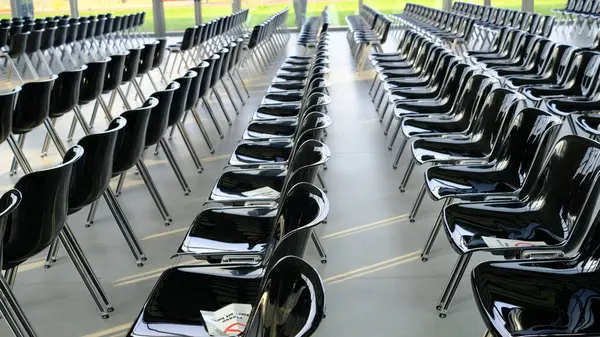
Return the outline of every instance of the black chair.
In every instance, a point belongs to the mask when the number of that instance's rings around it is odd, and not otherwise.
[[[173,131],[176,127],[180,133],[198,171],[202,173],[203,169],[200,159],[186,130],[182,122],[183,117],[188,107],[188,101],[192,101],[190,105],[193,110],[198,100],[198,93],[200,85],[198,78],[200,75],[200,80],[202,75],[190,69],[184,76],[174,80],[176,82],[181,86],[175,91],[169,113],[167,127]],[[204,134],[205,131],[202,126],[201,130],[205,139],[209,136]],[[213,152],[212,143],[208,142],[209,147]],[[157,154],[159,146],[158,144],[154,153]],[[172,139],[172,132],[168,139]]]
[[[324,144],[316,140],[308,140],[299,147],[288,167],[279,167],[259,169],[251,169],[229,168],[221,175],[208,198],[208,203],[217,202],[223,204],[243,204],[248,201],[257,200],[277,200],[286,193],[287,189],[299,182],[307,182],[312,183],[315,179],[319,168],[328,161],[330,154],[329,148]]]
[[[204,61],[208,63],[208,66],[205,68],[199,92],[199,96],[204,104],[211,119],[220,137],[220,138],[224,138],[224,135],[216,117],[208,100],[207,101],[207,96],[213,85],[213,78],[217,64],[220,58],[219,54],[214,54]]]
[[[566,136],[559,141],[544,162],[539,171],[531,175],[517,195],[518,199],[514,201],[504,201],[473,203],[460,203],[447,206],[444,210],[444,228],[453,248],[460,256],[439,303],[441,317],[445,315],[472,254],[477,251],[485,251],[511,258],[537,258],[570,256],[580,244],[588,231],[590,218],[598,197],[598,175],[600,171],[600,147],[597,142],[576,136]]]
[[[182,58],[177,68],[179,72],[184,62],[187,68],[194,64],[193,60],[188,59],[191,57],[191,50],[193,46],[194,42],[194,37],[198,28],[197,26],[186,28],[181,43],[173,45],[168,46],[169,54],[165,63],[163,71],[165,72],[169,64],[170,59],[172,54],[174,54],[173,60],[173,64],[170,71],[169,76],[173,77],[173,72],[177,63],[178,55]]]
[[[8,282],[12,287],[15,280],[18,266],[45,249],[59,238],[91,294],[103,318],[108,318],[108,314],[112,308],[101,285],[90,266],[66,221],[71,178],[74,165],[80,160],[84,152],[80,146],[74,146],[66,152],[62,163],[55,167],[26,174],[15,184],[15,188],[21,191],[23,195],[21,205],[11,216],[7,224],[4,240],[4,253],[2,269],[8,271],[5,275]]]
[[[12,133],[18,136],[18,151],[23,148],[26,134],[44,123],[49,114],[50,108],[51,94],[52,86],[58,75],[54,75],[47,79],[23,84],[22,89],[19,94],[16,103],[13,115],[12,124]],[[18,165],[25,164],[27,171],[31,171],[31,167],[23,155],[23,164],[17,160],[19,156],[15,148],[12,148],[15,157],[11,165],[10,174],[13,175],[17,173]],[[9,138],[15,143],[12,134]]]
[[[582,239],[572,258],[526,261],[484,262],[475,267],[471,277],[472,288],[479,311],[491,336],[522,336],[557,335],[569,336],[598,334],[600,331],[595,320],[596,310],[594,303],[598,295],[598,268],[596,264],[598,257],[598,235],[599,219],[597,214],[595,219],[589,226],[588,232]]]
[[[268,242],[267,255],[257,263],[249,264],[239,261],[232,254],[230,263],[211,265],[203,265],[171,268],[162,274],[130,331],[127,336],[143,336],[157,331],[161,334],[185,334],[197,336],[208,336],[203,321],[198,314],[200,310],[213,311],[232,303],[244,303],[253,304],[253,309],[264,308],[264,315],[274,315],[267,310],[270,306],[262,306],[256,299],[264,298],[263,293],[267,285],[275,286],[269,277],[280,273],[277,262],[287,255],[302,257],[313,228],[322,222],[327,216],[329,205],[323,193],[310,184],[298,184],[289,190],[288,204],[281,210],[272,234]],[[311,323],[302,334],[300,329],[307,327],[306,318],[299,321],[289,320],[281,326],[271,327],[274,334],[277,330],[277,336],[310,336],[316,325]],[[260,336],[255,316],[253,313],[247,332],[257,331],[247,336]],[[323,311],[319,304],[314,315],[314,322],[319,322],[323,317]],[[231,289],[230,296],[223,297],[220,289],[224,285]],[[297,311],[297,306],[293,307],[287,312],[294,315]],[[317,303],[322,303],[320,290],[316,297]],[[298,272],[290,272],[289,277],[294,277]],[[295,302],[304,305],[308,303],[304,301]],[[192,306],[182,306],[181,303],[187,303]],[[285,326],[291,330],[281,330]],[[315,289],[323,288],[319,284]]]
[[[15,336],[37,336],[34,331],[13,293],[10,285],[0,272],[0,293],[2,293],[2,305],[0,305],[0,311],[5,319],[11,330]],[[0,265],[3,264],[4,239],[8,220],[11,215],[18,207],[22,199],[21,193],[17,189],[13,189],[3,194],[0,198],[0,237],[3,238],[0,242]]]
[[[101,95],[110,93],[120,87],[123,82],[125,63],[130,52],[127,51],[111,55],[106,67],[105,78],[103,83],[102,92],[97,98],[88,124],[90,128],[93,128],[98,109],[101,105],[103,110],[108,110],[109,107]]]
[[[115,154],[113,160],[113,177],[121,175],[117,187],[118,192],[122,189],[124,176],[123,174],[136,165],[136,167],[150,194],[153,199],[166,226],[170,225],[172,219],[157,188],[147,168],[143,162],[142,157],[145,147],[146,135],[151,114],[153,109],[159,104],[158,100],[154,98],[150,98],[139,108],[123,112],[120,116],[126,119],[127,123],[123,131],[119,133],[115,147]],[[89,212],[86,226],[93,225],[98,202],[94,202]],[[112,118],[112,116],[108,115],[106,116]]]
[[[52,87],[49,112],[48,116],[52,121],[52,125],[56,124],[56,120],[74,109],[78,103],[80,94],[82,75],[88,66],[84,65],[72,70],[66,70],[58,74],[58,76]],[[42,157],[46,157],[50,143],[50,136],[47,134],[45,138],[41,153]]]

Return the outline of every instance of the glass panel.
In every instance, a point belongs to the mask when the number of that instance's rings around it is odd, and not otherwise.
[[[461,0],[453,0],[453,4],[455,2],[463,2],[475,4],[480,5],[484,5],[484,0],[469,0],[465,1]]]
[[[287,25],[291,27],[295,26],[294,21],[295,23],[292,1],[280,0],[271,1],[269,0],[242,0],[241,7],[244,8],[250,8],[248,20],[247,24],[251,27],[263,21],[271,15],[284,9],[287,7],[290,7],[289,15],[288,16]],[[203,7],[203,17],[204,15],[204,5]]]
[[[522,0],[492,0],[490,4],[494,7],[510,9],[517,10],[521,10],[522,8]]]
[[[40,17],[53,16],[58,15],[71,14],[69,0],[34,0],[34,9],[35,17]]]
[[[406,3],[410,3],[417,4],[440,9],[443,7],[443,0],[398,0],[394,1],[386,0],[367,0],[363,2],[384,14],[399,14],[404,10]]]
[[[132,14],[138,12],[146,12],[143,29],[150,33],[154,32],[153,12],[152,1],[150,0],[106,0],[102,1],[94,0],[78,0],[79,12],[80,16],[87,16],[107,13],[109,12],[116,16],[121,15]]]
[[[550,10],[554,9],[558,9],[565,8],[566,2],[566,0],[535,0],[534,3],[534,12],[539,13],[546,15],[553,15],[552,11]]]
[[[194,4],[193,0],[163,0],[165,23],[165,28],[167,32],[174,31],[183,31],[187,28],[196,25],[195,18]],[[204,10],[204,4],[202,9]]]
[[[202,22],[207,22],[212,20],[218,17],[221,17],[232,13],[232,5],[231,1],[207,0],[199,0],[201,5],[202,13]]]

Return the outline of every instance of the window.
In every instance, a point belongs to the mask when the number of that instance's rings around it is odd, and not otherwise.
[[[175,31],[180,32],[184,31],[187,28],[196,25],[194,5],[194,0],[163,0],[165,23],[165,28],[167,32]],[[202,9],[204,10],[204,5]],[[152,0],[145,0],[150,1]]]
[[[566,4],[566,0],[537,0],[535,1],[534,2],[534,12],[539,13],[546,15],[551,15],[555,14],[550,10],[554,9],[558,9],[565,8]]]
[[[36,17],[41,17],[58,15],[71,14],[70,5],[69,0],[34,0],[34,12]],[[10,8],[8,12],[10,13]],[[10,7],[10,3],[8,6]]]
[[[207,0],[199,0],[201,5],[202,17],[202,22],[208,22],[218,17],[221,17],[232,13],[232,1]]]
[[[102,1],[92,0],[78,0],[78,7],[80,16],[87,16],[107,13],[109,12],[116,16],[131,14],[138,12],[146,12],[143,29],[150,33],[154,32],[153,12],[152,1],[150,0],[106,0]]]

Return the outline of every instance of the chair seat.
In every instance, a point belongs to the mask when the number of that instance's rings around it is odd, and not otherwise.
[[[600,335],[600,326],[595,318],[600,290],[600,280],[596,271],[584,272],[588,265],[572,260],[544,261],[525,262],[521,261],[499,262],[485,262],[475,267],[472,276],[473,291],[480,311],[487,322],[488,328],[500,336],[593,336]]]
[[[293,104],[300,104],[302,100],[302,92],[296,91],[288,91],[284,93],[274,93],[265,95],[262,100],[260,104],[262,105]]]
[[[542,205],[536,209],[521,201],[462,203],[449,205],[444,210],[444,217],[447,234],[453,247],[463,254],[475,250],[501,251],[507,248],[490,247],[486,244],[482,237],[523,241],[522,247],[531,247],[527,242],[543,242],[550,246],[560,244],[566,240],[562,237],[568,233],[557,234],[552,232],[549,228],[557,228],[563,232],[560,219],[554,216],[555,212],[547,212]]]
[[[444,135],[463,132],[467,130],[469,121],[456,120],[446,115],[433,115],[428,117],[416,118],[407,118],[403,120],[402,127],[403,134],[408,138],[418,136],[420,137],[436,135]]]
[[[253,119],[256,120],[266,119],[291,118],[296,118],[300,111],[300,104],[281,104],[279,105],[270,105],[260,106],[255,112]]]
[[[441,162],[447,162],[471,160],[485,160],[489,153],[489,148],[480,142],[478,142],[469,137],[463,137],[455,138],[446,137],[448,138],[424,139],[418,139],[413,144],[413,154],[415,159],[421,164],[432,161]]]
[[[407,98],[424,99],[431,99],[431,96],[435,96],[437,91],[437,87],[424,86],[422,87],[418,86],[413,87],[409,87],[396,89],[392,89],[390,92],[389,99],[390,103],[397,103],[401,102]]]
[[[229,269],[209,266],[173,267],[163,273],[157,282],[143,310],[136,320],[128,336],[136,337],[146,336],[159,337],[184,335],[199,337],[209,337],[199,311],[215,311],[229,304],[235,303],[254,304],[259,293],[263,272],[262,268],[254,267]],[[224,288],[228,289],[227,296],[221,296]]]
[[[288,163],[294,142],[290,139],[272,139],[274,140],[260,141],[247,141],[239,143],[234,151],[229,161],[229,166],[267,165],[270,164],[281,164],[285,165]]]
[[[287,168],[274,168],[272,169],[232,169],[223,173],[215,185],[208,199],[211,201],[225,202],[236,201],[242,202],[247,201],[268,199],[269,200],[275,200],[279,198],[279,194],[282,190],[285,178],[288,173]],[[266,195],[255,195],[267,189],[273,192]]]
[[[489,164],[477,164],[473,165],[445,165],[435,166],[428,168],[425,174],[425,180],[429,188],[430,193],[437,199],[450,197],[473,201],[482,200],[486,197],[491,196],[503,196],[512,197],[519,188],[520,184],[519,178],[517,173],[507,169],[498,169],[497,165]]]
[[[273,228],[278,208],[272,206],[262,207],[230,207],[206,209],[196,216],[178,250],[178,254],[185,255],[192,255],[197,258],[203,258],[220,263],[223,255],[242,254],[258,255],[263,254]]]
[[[280,119],[276,121],[259,121],[250,123],[246,129],[242,137],[243,140],[271,139],[276,138],[283,139],[294,136],[298,126],[298,120],[293,118],[291,119]]]

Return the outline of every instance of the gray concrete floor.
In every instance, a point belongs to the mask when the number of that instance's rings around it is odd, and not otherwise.
[[[320,264],[316,250],[310,245],[306,257],[319,271],[327,287],[327,316],[315,336],[434,336],[459,337],[483,335],[484,328],[474,303],[467,274],[446,319],[438,319],[435,305],[457,256],[441,234],[428,263],[420,262],[419,253],[441,205],[426,199],[415,224],[408,222],[407,217],[422,180],[423,168],[416,168],[406,192],[402,195],[397,188],[407,163],[406,156],[396,171],[391,168],[394,153],[387,150],[387,141],[368,93],[373,71],[355,72],[344,32],[332,32],[331,37],[331,95],[333,100],[329,113],[333,121],[326,142],[332,150],[332,157],[324,176],[328,185],[331,210],[328,223],[318,230],[329,257],[328,264]],[[252,96],[227,132],[224,139],[220,141],[210,121],[206,123],[218,152],[210,155],[196,126],[190,120],[186,125],[207,170],[198,175],[180,137],[176,136],[172,142],[175,153],[192,189],[192,195],[185,197],[164,156],[147,153],[146,162],[174,219],[171,227],[165,227],[139,176],[129,174],[123,194],[119,199],[149,258],[144,267],[138,268],[105,204],[99,208],[96,223],[90,228],[84,228],[87,209],[70,217],[69,223],[116,309],[106,321],[100,318],[86,289],[69,259],[62,253],[56,265],[50,269],[43,269],[43,256],[31,259],[20,267],[14,291],[25,312],[41,337],[110,337],[123,336],[138,313],[161,272],[175,263],[170,258],[221,172],[285,54],[281,54],[264,76],[245,75]],[[24,152],[35,168],[54,165],[61,160],[54,149],[47,158],[40,158],[39,153],[45,131],[41,127],[28,137]],[[12,156],[6,144],[0,147],[0,185],[3,191],[9,189],[18,179],[7,174]],[[58,122],[59,133],[65,137],[71,120],[69,115]],[[11,336],[4,322],[0,320],[0,336]],[[471,266],[492,256],[482,254],[474,257]],[[292,37],[286,54],[294,55],[296,48]],[[102,130],[107,122],[100,117],[94,130]],[[89,115],[92,106],[83,109]],[[147,95],[151,92],[150,86],[145,88]],[[221,114],[221,126],[226,125]],[[80,130],[75,138],[83,136]]]

